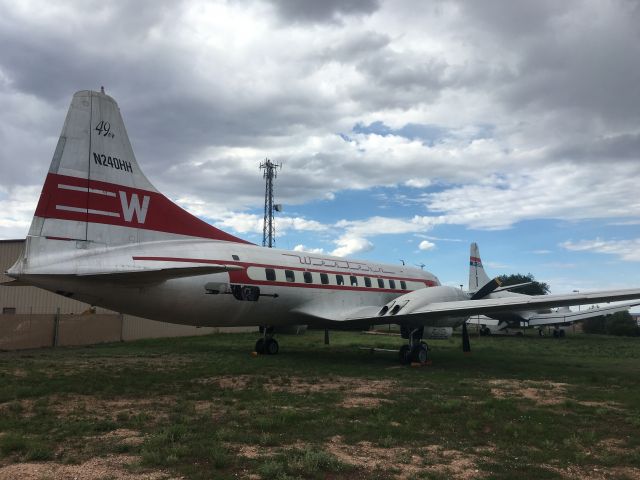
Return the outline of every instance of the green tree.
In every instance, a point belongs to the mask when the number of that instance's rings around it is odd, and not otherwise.
[[[622,336],[640,336],[640,328],[628,311],[622,311],[606,316],[602,316],[590,318],[583,321],[583,331],[587,333],[604,334]]]
[[[531,284],[512,290],[515,292],[530,295],[543,295],[548,294],[550,289],[548,284],[536,281],[534,275],[530,273],[525,275],[521,274],[503,275],[499,276],[498,278],[503,286],[518,284],[528,282],[532,282]]]

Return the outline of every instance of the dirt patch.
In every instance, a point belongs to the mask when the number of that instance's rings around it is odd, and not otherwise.
[[[213,384],[217,386],[222,389],[238,390],[242,390],[246,389],[249,383],[253,377],[249,375],[240,375],[236,376],[228,376],[210,377],[196,380],[199,383],[208,385]]]
[[[270,379],[263,385],[264,389],[270,392],[285,392],[298,394],[328,392],[335,391],[348,391],[352,396],[391,393],[396,387],[396,382],[389,380],[371,380],[353,377],[333,377],[316,381],[305,379],[298,377],[278,377],[280,378]]]
[[[145,398],[132,398],[102,399],[88,395],[75,395],[73,396],[54,396],[50,397],[50,401],[49,408],[60,417],[66,417],[81,414],[87,414],[101,418],[107,418],[115,420],[121,415],[126,415],[130,416],[140,414],[148,415],[152,419],[157,421],[169,418],[164,411],[176,402],[176,398],[169,396],[162,396],[151,399]]]
[[[108,478],[117,478],[121,480],[162,480],[177,479],[182,477],[171,477],[168,473],[161,471],[134,473],[128,471],[125,466],[139,461],[138,457],[126,455],[115,455],[99,458],[93,458],[81,464],[75,465],[64,465],[53,462],[31,463],[21,463],[0,467],[0,480],[12,480],[19,479],[23,480],[62,479],[87,480],[96,480]]]
[[[619,411],[624,411],[624,409],[620,403],[612,401],[578,401],[577,403],[581,405],[589,407],[602,408]]]
[[[305,450],[308,446],[305,442],[298,441],[293,444],[276,447],[270,447],[251,445],[243,445],[230,443],[226,445],[237,452],[237,455],[249,459],[257,459],[272,456],[282,451],[295,450]]]
[[[530,400],[540,405],[557,405],[567,400],[566,395],[566,389],[569,384],[546,381],[529,381],[506,379],[493,379],[488,382],[491,387],[491,394],[496,398],[522,398]]]
[[[369,397],[365,396],[361,397],[353,397],[349,396],[342,401],[338,406],[344,408],[375,408],[379,407],[384,403],[392,403],[391,400],[375,397]]]
[[[264,390],[270,392],[284,392],[298,394],[316,393],[338,391],[347,391],[353,396],[363,396],[389,393],[398,388],[394,380],[372,380],[353,377],[333,377],[326,379],[312,379],[297,377],[272,377],[261,379],[261,385]],[[222,389],[245,390],[256,377],[249,375],[239,375],[237,376],[228,376],[210,377],[197,380],[198,383],[216,385]]]
[[[114,440],[118,441],[118,443],[126,445],[133,446],[141,445],[144,441],[144,439],[140,432],[134,430],[126,429],[117,429],[107,433],[96,438],[103,440]]]
[[[482,477],[481,473],[477,467],[475,455],[454,450],[445,450],[438,446],[433,445],[412,451],[398,447],[383,448],[374,446],[369,442],[360,442],[354,445],[345,444],[341,436],[334,436],[324,445],[327,451],[343,462],[372,472],[378,470],[386,471],[390,470],[398,472],[394,477],[398,479],[405,479],[414,478],[420,474],[427,473],[437,474],[456,479],[472,479]]]
[[[560,468],[549,465],[544,465],[544,467],[559,474],[564,478],[570,480],[581,480],[587,478],[591,480],[608,480],[612,478],[631,479],[640,479],[640,468],[630,467],[611,467],[607,468],[598,466],[588,465],[577,466],[573,465],[565,468]]]

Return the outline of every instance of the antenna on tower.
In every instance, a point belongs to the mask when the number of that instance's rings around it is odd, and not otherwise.
[[[259,169],[264,170],[263,177],[266,181],[265,190],[264,219],[263,228],[263,240],[262,245],[271,248],[275,245],[275,234],[274,211],[282,212],[282,205],[278,204],[274,205],[273,200],[273,181],[277,176],[277,169],[281,169],[281,164],[274,163],[269,159],[265,157],[265,161],[261,163]]]

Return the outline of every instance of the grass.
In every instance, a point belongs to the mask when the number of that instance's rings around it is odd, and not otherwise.
[[[323,345],[323,332],[310,332],[302,336],[280,336],[281,354],[273,356],[250,357],[254,334],[230,334],[174,339],[161,339],[79,348],[0,353],[0,470],[19,463],[47,461],[62,465],[80,465],[92,458],[125,458],[125,467],[131,476],[158,469],[188,478],[238,478],[254,474],[266,479],[313,478],[393,478],[400,474],[420,478],[476,477],[481,478],[554,478],[589,476],[595,468],[614,478],[632,478],[640,474],[640,339],[574,335],[561,340],[534,336],[519,338],[472,337],[473,354],[466,356],[460,352],[460,338],[430,342],[433,365],[423,368],[399,367],[395,354],[371,353],[358,347],[397,348],[399,338],[351,333],[332,333],[330,346]]]

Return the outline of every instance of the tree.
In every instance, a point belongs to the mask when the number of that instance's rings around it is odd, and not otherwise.
[[[528,282],[533,282],[529,285],[528,285],[514,289],[513,291],[517,293],[521,293],[529,295],[543,295],[548,294],[550,289],[548,284],[536,281],[534,276],[530,273],[525,275],[521,274],[503,275],[499,276],[498,278],[503,286],[511,285]]]
[[[640,336],[640,328],[628,311],[622,311],[606,316],[593,317],[583,321],[583,330],[585,333],[598,334],[604,334],[622,336]]]

